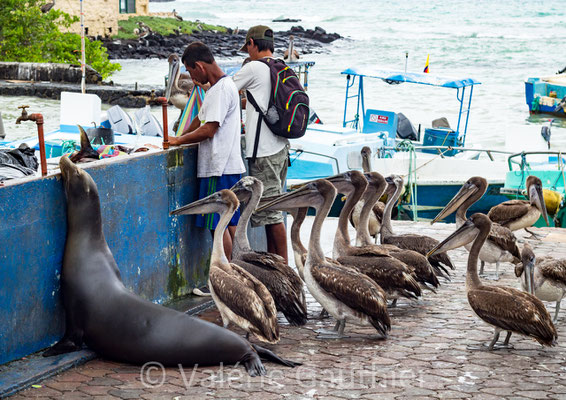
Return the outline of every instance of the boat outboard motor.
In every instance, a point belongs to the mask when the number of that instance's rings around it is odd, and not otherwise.
[[[116,132],[122,134],[131,134],[135,133],[134,124],[130,116],[119,106],[115,105],[107,110],[107,115],[112,129]]]
[[[134,115],[134,119],[136,124],[138,133],[142,135],[149,136],[154,136],[163,137],[163,130],[160,123],[153,115],[149,106],[145,106],[145,108],[142,108],[136,111]]]
[[[565,113],[566,111],[566,97],[565,95],[557,105],[554,110],[555,113],[559,112],[561,109],[565,109]]]
[[[397,127],[397,137],[404,139],[408,139],[413,141],[417,141],[420,139],[420,135],[410,121],[405,115],[401,113],[397,113],[398,122]]]
[[[549,119],[549,125],[547,126],[542,126],[541,129],[541,135],[546,142],[547,142],[548,148],[549,150],[550,148],[551,128],[551,127],[553,120],[552,118],[550,121]]]

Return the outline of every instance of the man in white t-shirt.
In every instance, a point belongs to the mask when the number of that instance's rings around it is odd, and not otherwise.
[[[246,170],[241,156],[240,135],[241,131],[240,118],[240,108],[238,91],[233,81],[227,77],[216,63],[210,49],[204,44],[200,42],[193,42],[186,49],[182,57],[182,61],[194,82],[204,85],[210,84],[197,118],[193,120],[187,130],[179,137],[170,137],[168,142],[172,145],[199,143],[197,166],[197,176],[199,180],[199,198],[203,198],[217,191],[230,188],[241,179],[241,174]],[[227,257],[231,259],[232,247],[232,242],[239,217],[239,211],[237,211],[224,234],[224,246]],[[213,234],[219,219],[219,214],[197,215],[196,226],[208,228]]]
[[[251,103],[247,100],[246,111],[245,155],[249,162],[249,174],[261,180],[264,186],[263,196],[268,196],[280,194],[286,181],[289,143],[287,139],[273,134],[266,124],[262,121],[257,149],[254,155],[257,124],[259,115]],[[240,50],[247,51],[252,61],[244,65],[241,69],[233,78],[238,90],[250,92],[261,110],[267,111],[271,89],[270,68],[258,60],[264,57],[273,57],[274,41],[273,32],[269,27],[260,25],[252,27],[248,31],[245,44]],[[286,232],[282,213],[277,211],[263,211],[252,215],[252,226],[265,226],[266,230],[268,252],[277,254],[287,259],[287,245]]]

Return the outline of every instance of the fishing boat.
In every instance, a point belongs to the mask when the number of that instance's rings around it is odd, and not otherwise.
[[[525,84],[525,92],[526,102],[529,108],[530,114],[537,114],[541,113],[548,114],[561,118],[566,118],[566,73],[562,73],[547,77],[542,77],[528,78]]]
[[[541,179],[543,186],[543,194],[547,210],[549,215],[554,217],[549,220],[551,226],[566,227],[566,175],[565,171],[566,161],[566,154],[559,151],[530,151],[513,154],[508,157],[508,171],[506,175],[504,187],[501,190],[501,194],[510,199],[528,200],[526,189],[526,180],[529,175],[534,175]],[[547,226],[544,220],[541,216],[534,226],[541,227]]]
[[[432,219],[457,191],[462,184],[471,176],[480,174],[488,179],[491,188],[472,211],[486,211],[494,205],[507,199],[498,193],[504,183],[507,167],[501,151],[477,149],[466,144],[466,137],[474,87],[481,83],[470,77],[456,78],[439,76],[426,73],[411,73],[381,69],[351,67],[341,72],[346,78],[346,87],[342,122],[339,126],[310,124],[304,137],[291,141],[291,165],[287,175],[290,185],[306,180],[325,177],[351,169],[361,169],[361,147],[368,146],[372,151],[373,169],[385,175],[395,174],[404,176],[409,187],[400,207],[410,219]],[[368,78],[391,84],[410,83],[455,90],[458,107],[458,116],[455,128],[451,128],[445,119],[434,121],[433,126],[425,128],[422,140],[419,133],[403,114],[392,111],[366,107],[365,94],[365,82]]]

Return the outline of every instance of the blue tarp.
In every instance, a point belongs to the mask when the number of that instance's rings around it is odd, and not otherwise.
[[[481,84],[482,83],[470,77],[464,78],[443,77],[424,73],[409,73],[389,70],[368,68],[361,68],[353,67],[340,72],[346,75],[363,76],[381,79],[387,82],[393,82],[398,83],[405,82],[450,88],[459,88]]]

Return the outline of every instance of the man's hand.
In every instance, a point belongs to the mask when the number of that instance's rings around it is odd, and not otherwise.
[[[174,136],[170,136],[168,140],[168,141],[171,146],[176,146],[180,145],[179,140],[178,138]]]

